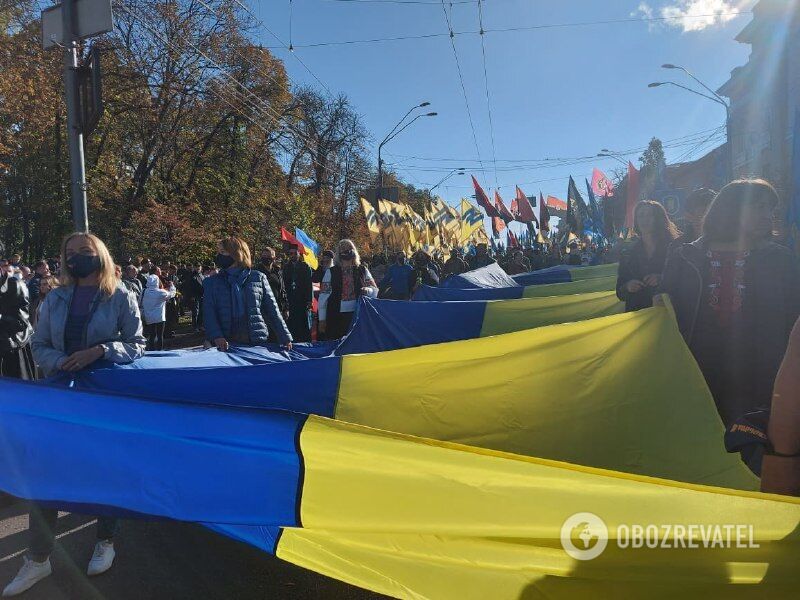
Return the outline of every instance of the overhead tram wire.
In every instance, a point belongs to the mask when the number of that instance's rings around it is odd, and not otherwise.
[[[191,42],[186,43],[217,68],[220,74],[247,93],[252,99],[230,86],[229,90],[233,92],[234,98],[244,102],[246,106],[267,119],[272,119],[272,124],[277,123],[276,119],[266,111],[271,111],[270,107],[266,105],[246,87],[224,70],[223,66],[216,62]],[[120,7],[134,18],[154,36],[170,49],[182,51],[164,37],[147,22],[143,16],[138,14],[120,2]],[[268,134],[270,131],[237,108],[214,88],[210,86],[209,90],[239,114]],[[304,143],[309,150],[313,144],[299,132],[291,128],[290,124],[284,124]],[[332,173],[331,168],[317,160],[312,153],[311,162],[322,169]],[[370,182],[354,179],[352,180],[359,184],[369,186]],[[288,153],[288,149],[276,140],[277,144]]]
[[[669,139],[662,142],[665,148],[674,147],[682,143],[694,143],[705,137],[710,133],[714,135],[723,131],[724,125],[713,128],[702,130],[674,138]],[[526,163],[547,163],[557,161],[569,161],[581,159],[592,160],[597,160],[596,154],[574,157],[549,157],[530,159],[498,159],[498,163],[513,163],[517,164]],[[456,162],[460,163],[475,162],[474,159],[406,155],[386,152],[392,157],[404,159],[421,160],[431,162]],[[621,155],[628,155],[645,151],[648,146],[617,150],[614,154]]]
[[[261,66],[241,52],[236,53],[247,66],[253,68],[254,71],[260,75],[266,80],[280,86],[282,82],[278,80],[276,76],[264,70]],[[218,11],[214,7],[209,5],[205,0],[198,0],[199,3],[212,13],[216,15],[219,15]]]
[[[695,146],[686,152],[676,159],[678,163],[682,162],[693,155],[698,149],[706,145],[716,133],[713,133],[705,139],[700,142]]]
[[[482,0],[478,0],[478,8],[481,46],[485,88],[491,143],[494,172],[495,186],[497,189],[497,165],[495,139],[493,124],[493,119],[488,78],[486,54],[482,7]]]
[[[687,15],[663,17],[635,17],[623,19],[547,24],[489,29],[485,29],[483,33],[507,33],[562,28],[582,27],[634,23],[654,23],[688,19],[700,19],[714,17],[738,16],[752,14],[752,11],[735,11],[733,12],[696,15]],[[444,37],[451,35],[455,36],[466,35],[480,35],[480,31],[467,30],[458,32],[419,34],[415,34],[387,37],[346,40],[338,40],[294,45],[294,48],[310,48],[401,41],[419,40]],[[285,49],[286,45],[281,46],[266,46],[270,49]]]
[[[470,108],[462,71],[455,44],[451,21],[446,9],[445,1],[441,0],[441,5],[449,32],[449,38],[456,64],[459,79],[464,99],[476,153],[479,162],[483,167],[483,162],[481,156],[473,119]]]
[[[288,45],[273,31],[247,6],[240,0],[232,0],[255,19],[256,23],[262,27],[267,32],[281,44],[281,48],[287,50],[319,84],[323,87],[330,97],[335,96],[330,89],[308,66],[295,51],[298,46]]]

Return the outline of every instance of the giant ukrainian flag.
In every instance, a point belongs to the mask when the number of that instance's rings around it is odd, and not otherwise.
[[[582,279],[562,283],[540,284],[525,286],[490,288],[454,289],[441,287],[419,286],[412,299],[416,301],[457,301],[515,299],[590,293],[615,290],[617,277],[610,276]]]
[[[0,489],[67,509],[194,521],[328,576],[395,597],[443,599],[594,598],[790,598],[797,586],[796,566],[800,550],[800,500],[637,475],[405,435],[318,417],[286,412],[144,401],[129,397],[79,392],[5,380],[0,383],[0,440]],[[645,523],[659,528],[676,524],[751,525],[756,547],[745,549],[618,549],[613,543],[629,523]],[[590,511],[604,521],[610,544],[606,551],[590,562],[575,561],[562,547],[562,526],[573,514]],[[676,467],[716,462],[711,447],[696,454],[688,447]],[[706,418],[686,432],[666,422],[678,447],[693,434],[709,434]],[[590,421],[596,431],[609,423],[591,409],[570,417],[574,425]],[[575,438],[550,435],[540,445],[572,443]],[[645,432],[639,439],[643,449],[658,455],[659,447],[649,448]],[[683,426],[710,407],[702,401]],[[678,395],[675,409],[686,409]],[[631,437],[616,442],[629,447]]]

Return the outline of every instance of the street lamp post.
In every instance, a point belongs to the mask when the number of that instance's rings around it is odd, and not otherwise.
[[[461,175],[465,175],[465,168],[456,168],[449,172],[448,174],[432,187],[428,190],[431,193],[438,187],[446,181],[455,174]]]
[[[659,87],[663,85],[672,85],[701,96],[723,106],[726,114],[725,127],[727,148],[726,167],[726,171],[728,179],[732,178],[733,172],[733,148],[730,133],[730,124],[731,120],[730,105],[716,92],[703,82],[687,69],[681,66],[668,63],[662,65],[662,68],[670,70],[679,70],[683,72],[703,88],[710,93],[710,96],[702,93],[683,85],[673,82],[656,82],[648,85],[652,88]]]
[[[430,105],[430,102],[425,101],[409,109],[403,117],[393,128],[379,145],[378,148],[378,176],[376,201],[381,199],[383,186],[383,176],[381,152],[383,145],[402,131],[402,129],[398,130],[398,129],[405,121],[408,116],[416,109],[425,107]],[[419,115],[405,126],[406,127],[418,118],[418,117],[423,115]],[[429,113],[424,116],[434,115],[437,113]]]

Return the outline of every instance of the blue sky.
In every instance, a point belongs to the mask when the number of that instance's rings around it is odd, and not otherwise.
[[[731,69],[746,62],[750,47],[733,40],[750,16],[730,14],[751,8],[752,0],[653,0],[647,3],[630,0],[483,0],[483,28],[490,29],[652,17],[719,14],[717,18],[678,18],[663,22],[636,22],[548,28],[526,31],[485,33],[484,39],[498,173],[495,177],[480,35],[458,35],[454,38],[483,165],[480,165],[449,37],[303,48],[304,44],[448,32],[442,6],[433,0],[416,0],[418,4],[374,1],[292,0],[292,40],[298,56],[331,91],[347,93],[375,139],[374,147],[412,105],[429,100],[438,117],[421,119],[385,147],[385,161],[393,163],[403,179],[420,187],[430,187],[454,167],[465,167],[490,191],[498,183],[502,197],[510,202],[517,183],[529,196],[539,191],[565,198],[569,174],[581,184],[595,165],[607,172],[621,165],[608,157],[571,165],[530,162],[540,159],[594,156],[603,148],[617,150],[643,148],[653,136],[670,141],[706,130],[689,145],[667,149],[668,163],[682,157],[698,157],[715,142],[695,148],[712,130],[724,123],[724,110],[716,104],[673,87],[647,88],[648,82],[670,80],[689,85],[693,83],[679,72],[660,69],[661,63],[683,64],[714,89],[726,81]],[[272,0],[249,4],[267,26],[285,42],[289,40],[289,0]],[[454,32],[479,30],[479,3],[464,0],[448,9]],[[450,203],[472,193],[469,176],[454,177],[436,191]],[[295,83],[319,85],[302,65],[284,50],[276,49]],[[276,40],[261,28],[257,30],[265,46],[276,46]]]

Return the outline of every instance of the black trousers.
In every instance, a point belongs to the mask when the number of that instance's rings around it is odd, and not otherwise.
[[[147,350],[155,350],[160,351],[164,349],[165,322],[146,324],[144,327],[144,334],[147,339]]]
[[[352,312],[341,312],[337,313],[333,313],[328,315],[325,335],[327,340],[332,340],[342,338],[348,333],[354,313]]]
[[[37,562],[42,562],[48,558],[52,552],[54,544],[54,529],[57,521],[58,509],[46,508],[42,507],[35,503],[31,503],[29,514],[29,548],[30,558]],[[112,540],[117,530],[117,519],[109,517],[97,517],[97,541]]]

